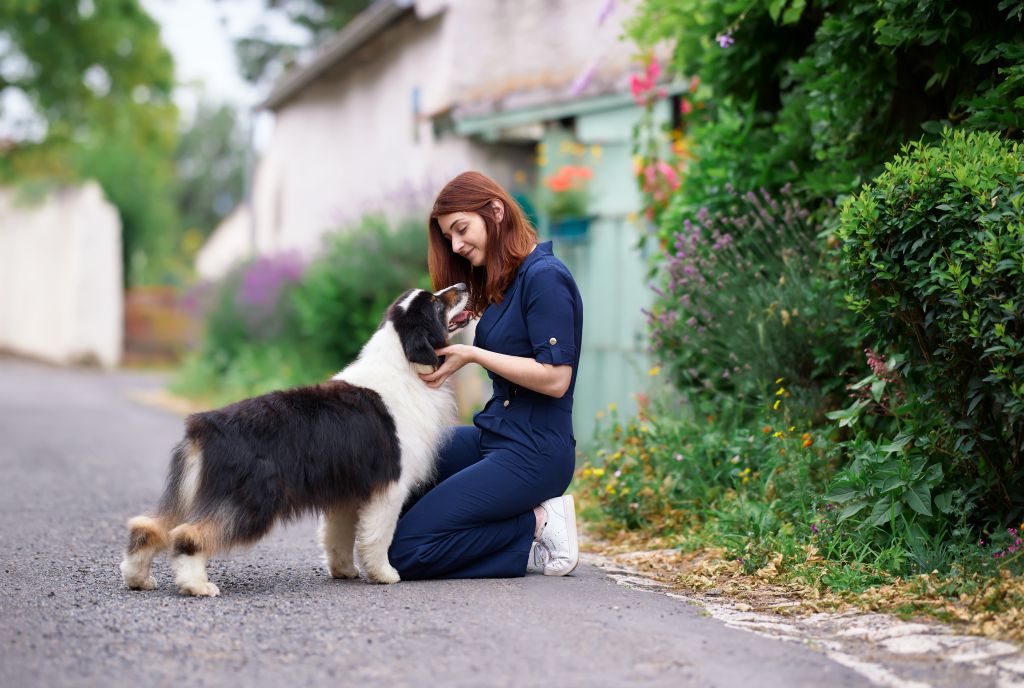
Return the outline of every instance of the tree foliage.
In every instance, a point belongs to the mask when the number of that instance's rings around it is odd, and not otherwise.
[[[178,181],[177,202],[186,231],[195,231],[204,237],[209,235],[221,220],[241,202],[244,192],[248,144],[245,128],[241,126],[237,111],[229,105],[204,101],[199,104],[192,122],[179,138],[175,154],[175,163]]]
[[[0,163],[0,180],[14,183],[43,178],[66,184],[89,178],[97,179],[121,214],[127,274],[132,281],[161,278],[166,268],[159,259],[174,244],[178,227],[172,195],[167,192],[173,181],[172,154],[176,140],[177,112],[170,98],[173,85],[173,59],[160,40],[159,28],[135,0],[83,0],[79,2],[49,2],[42,0],[0,0],[0,43],[4,44],[4,57],[0,64],[0,94],[14,90],[32,107],[41,136],[8,143],[8,151]]]
[[[713,3],[702,0],[647,0],[629,29],[641,47],[668,40],[674,45],[673,66],[677,73],[701,77],[700,106],[691,119],[695,161],[676,203],[692,210],[716,203],[729,181],[740,191],[766,186],[773,189],[793,181],[798,193],[818,199],[834,199],[874,177],[907,139],[936,136],[945,125],[997,130],[1010,137],[1019,137],[1024,129],[1024,26],[1021,2],[962,3],[949,0],[820,0],[727,0]]]
[[[302,50],[317,45],[340,29],[371,4],[371,0],[263,0],[266,9],[280,11],[294,24],[307,30],[310,37],[310,46],[278,40],[272,37],[266,25],[257,26],[250,34],[235,41],[235,48],[244,78],[253,83],[275,78],[294,63]]]

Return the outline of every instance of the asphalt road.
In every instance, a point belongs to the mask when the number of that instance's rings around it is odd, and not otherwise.
[[[363,685],[412,686],[870,686],[867,680],[806,647],[731,629],[685,601],[620,587],[599,570],[583,564],[572,577],[399,583],[390,587],[330,579],[323,567],[312,519],[283,527],[254,547],[211,562],[210,577],[222,590],[219,598],[183,598],[175,592],[165,558],[155,561],[158,590],[137,593],[124,589],[118,570],[127,518],[147,510],[158,498],[169,452],[181,433],[180,417],[131,401],[131,392],[159,385],[154,375],[61,369],[0,357],[0,674],[3,686],[334,686]]]

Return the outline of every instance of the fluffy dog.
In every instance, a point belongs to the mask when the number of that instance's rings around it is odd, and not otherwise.
[[[278,522],[316,511],[324,516],[321,535],[330,574],[337,578],[357,578],[354,549],[369,581],[394,584],[400,578],[386,556],[405,497],[432,478],[436,451],[455,416],[455,400],[449,388],[431,389],[416,374],[440,364],[434,350],[446,344],[448,334],[468,323],[467,287],[461,283],[438,292],[409,290],[390,306],[378,330],[363,348],[357,360],[324,384],[275,392],[187,417],[185,438],[174,448],[165,490],[154,515],[131,518],[127,548],[120,568],[125,584],[132,589],[154,589],[150,568],[154,555],[169,546],[175,582],[183,595],[216,596],[220,591],[207,577],[206,565],[211,554],[260,539]]]

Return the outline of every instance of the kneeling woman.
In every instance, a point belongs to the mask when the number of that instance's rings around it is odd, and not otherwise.
[[[435,202],[429,222],[429,270],[435,289],[462,281],[470,286],[470,309],[479,320],[473,345],[453,344],[436,352],[446,358],[434,373],[421,375],[426,385],[438,386],[467,363],[483,365],[493,382],[493,395],[470,426],[458,427],[440,454],[437,484],[405,513],[399,522],[388,557],[403,579],[506,577],[523,576],[529,568],[547,575],[566,575],[576,567],[579,555],[573,499],[564,493],[574,473],[575,441],[572,431],[572,402],[582,335],[582,300],[568,268],[553,255],[550,242],[541,244],[520,208],[498,184],[479,172],[465,172],[446,184]]]

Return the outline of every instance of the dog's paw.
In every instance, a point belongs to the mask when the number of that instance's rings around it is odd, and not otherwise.
[[[156,588],[156,583],[153,577],[151,576],[143,579],[126,577],[124,581],[127,587],[132,590],[151,590]]]
[[[367,571],[367,579],[371,582],[383,584],[391,584],[399,582],[401,580],[397,571],[391,566],[390,566],[373,571]]]
[[[219,588],[211,582],[200,582],[179,584],[179,592],[184,595],[199,596],[205,596],[214,597],[219,595]]]
[[[349,579],[358,578],[359,572],[356,566],[351,563],[345,564],[329,562],[328,567],[329,572],[332,577],[338,579]]]

